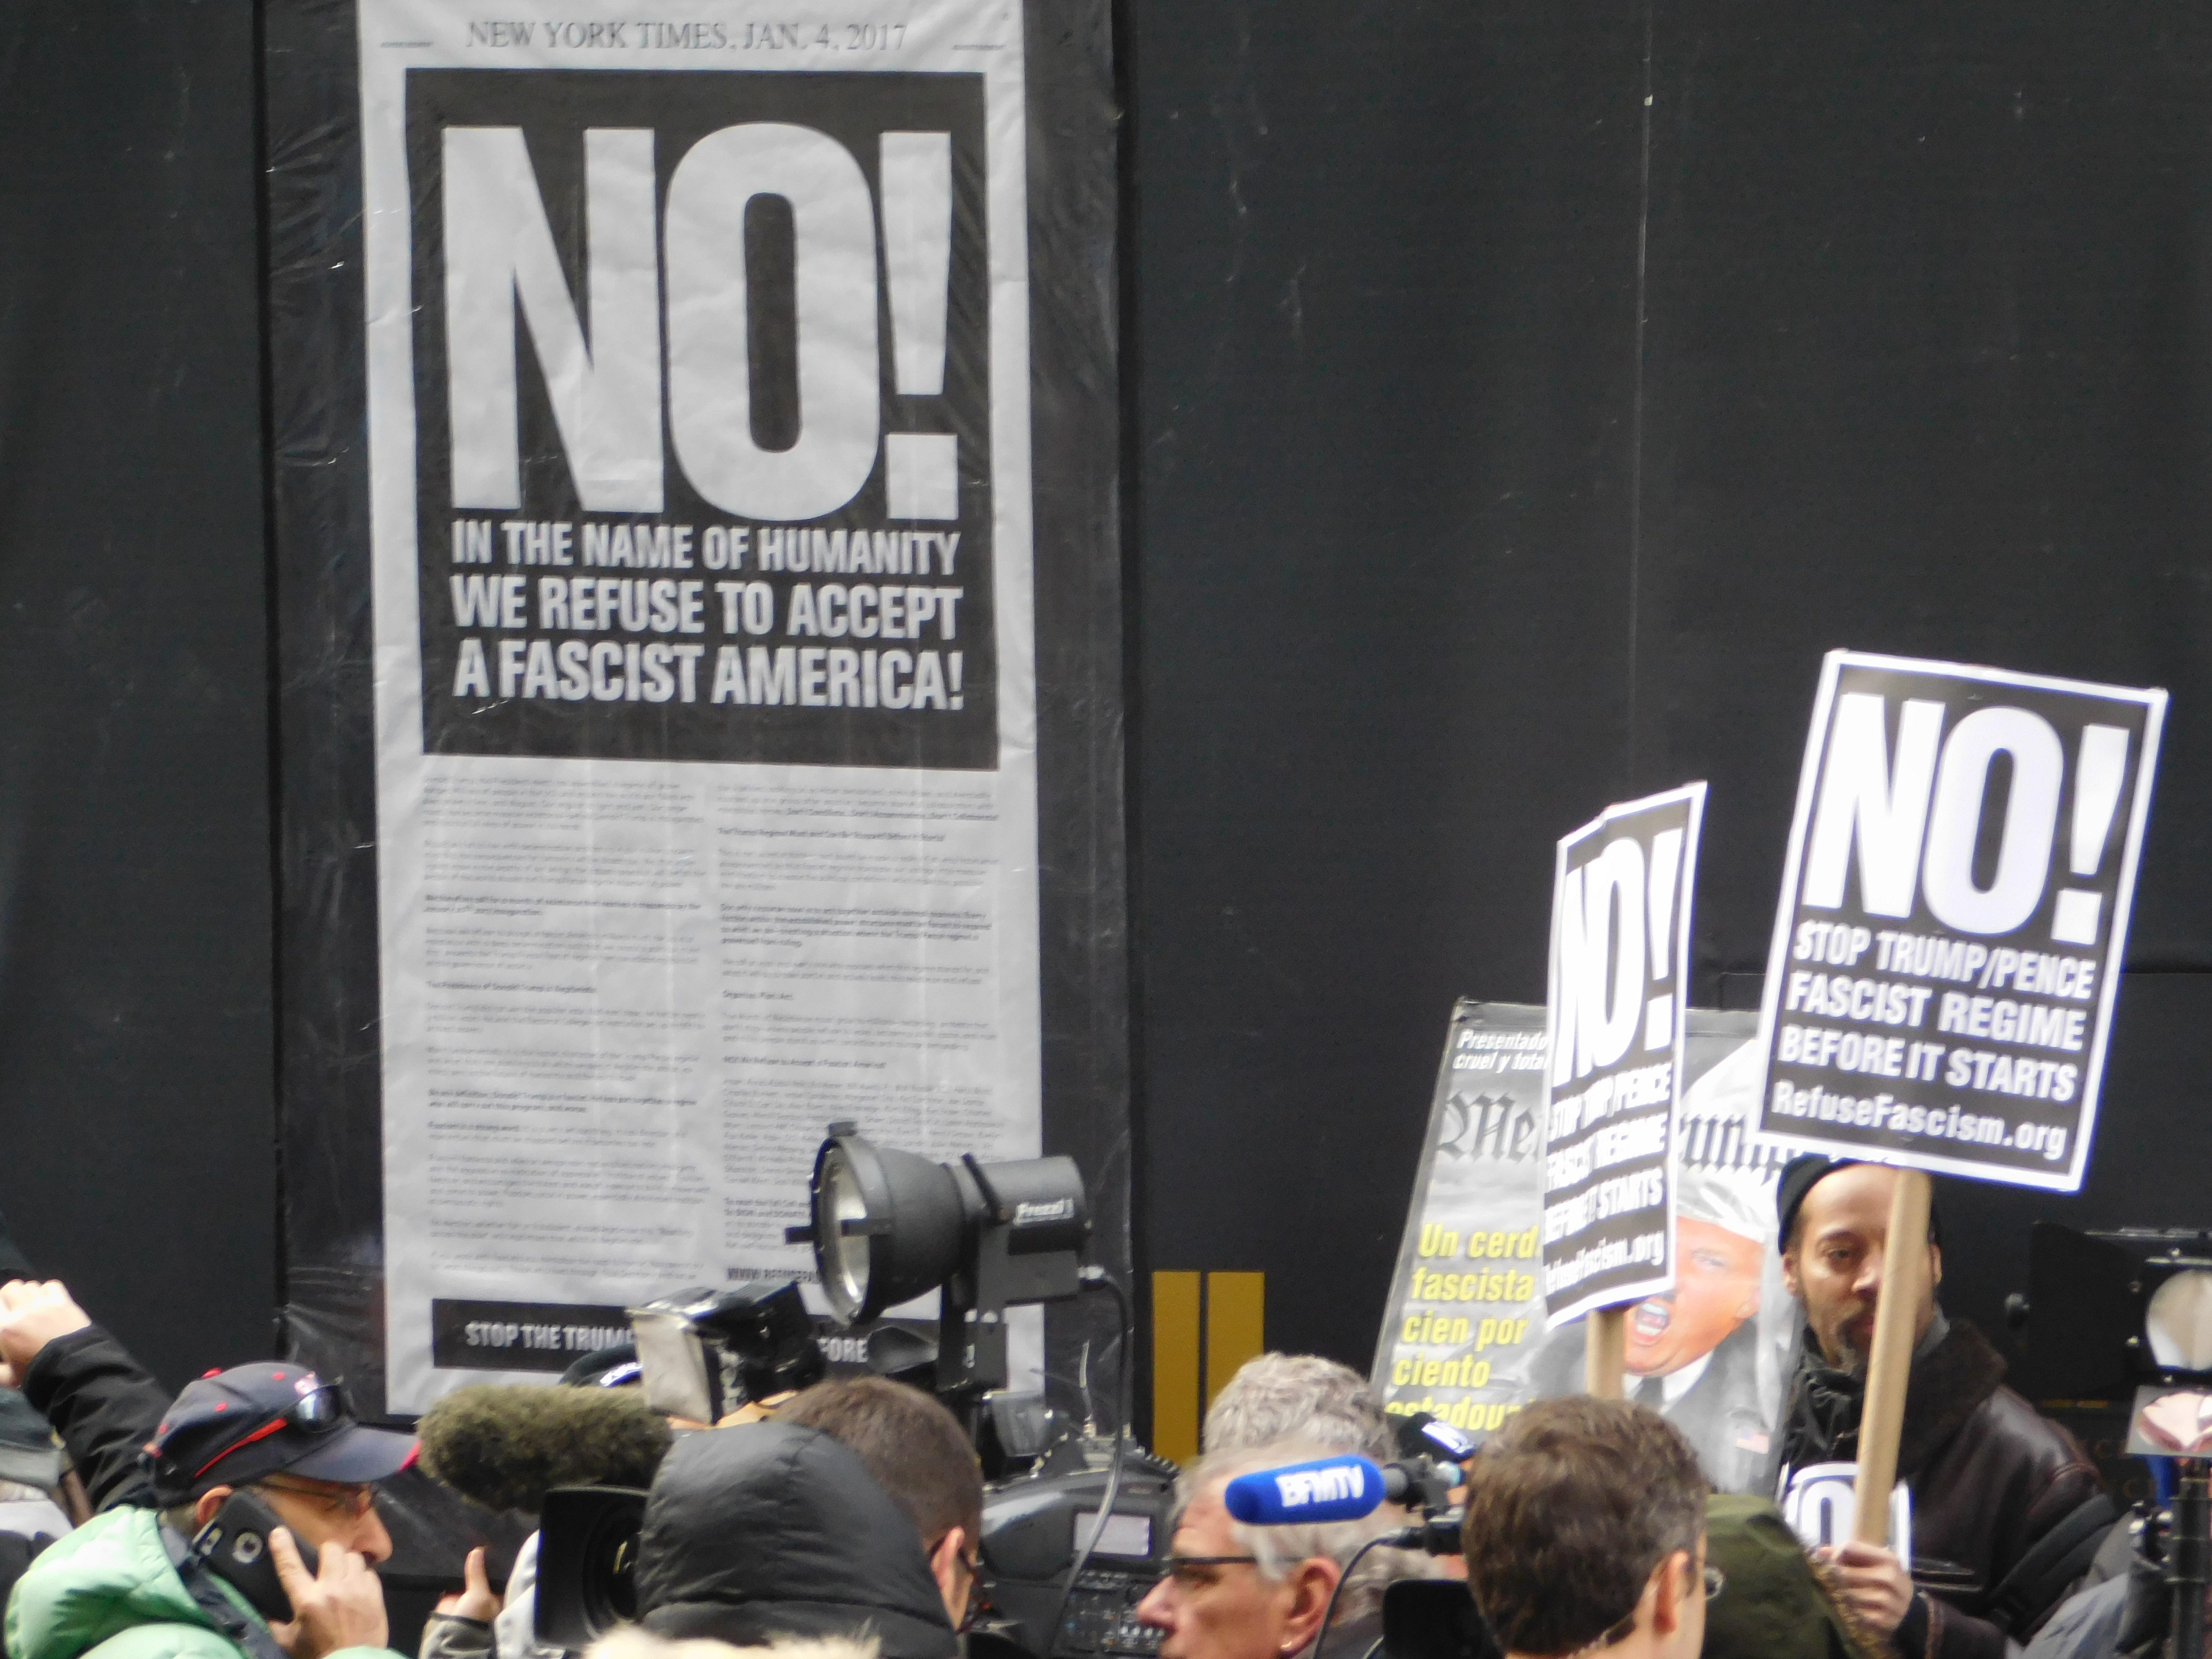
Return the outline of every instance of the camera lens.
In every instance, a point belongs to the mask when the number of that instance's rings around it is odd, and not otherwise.
[[[556,1488],[546,1494],[542,1508],[535,1633],[546,1644],[579,1652],[619,1624],[634,1620],[637,1611],[636,1566],[647,1494],[641,1490],[609,1488]]]
[[[639,1540],[638,1516],[612,1514],[602,1517],[587,1544],[583,1582],[586,1617],[595,1633],[602,1632],[619,1623],[635,1621],[637,1607],[635,1567]]]

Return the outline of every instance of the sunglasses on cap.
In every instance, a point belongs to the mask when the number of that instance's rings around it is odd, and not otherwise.
[[[325,1382],[303,1392],[283,1414],[225,1446],[189,1474],[190,1479],[197,1481],[223,1460],[240,1450],[289,1428],[312,1435],[325,1434],[346,1424],[349,1415],[339,1384]]]

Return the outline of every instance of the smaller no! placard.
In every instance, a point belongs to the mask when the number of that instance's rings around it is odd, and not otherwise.
[[[1761,1134],[1798,1147],[2055,1190],[2077,1190],[2086,1166],[2166,694],[1939,663],[1834,652],[1826,659],[1804,763],[1761,1009]]]
[[[1615,807],[1558,843],[1551,949],[1542,1248],[1547,1322],[1555,1327],[1586,1311],[1665,1291],[1674,1285],[1672,1152],[1681,1085],[1692,892],[1705,786],[1699,782]]]

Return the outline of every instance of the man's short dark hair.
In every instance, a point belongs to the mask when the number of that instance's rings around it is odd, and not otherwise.
[[[983,1488],[976,1455],[956,1418],[934,1398],[908,1385],[876,1376],[824,1382],[805,1390],[777,1412],[775,1420],[824,1432],[854,1451],[877,1481],[913,1521],[926,1547],[933,1547],[953,1526],[963,1528],[971,1553],[980,1540]]]
[[[1654,1568],[1675,1550],[1694,1551],[1704,1524],[1709,1482],[1690,1443],[1677,1428],[1650,1409],[1624,1401],[1575,1396],[1536,1402],[1516,1415],[1468,1466],[1464,1536],[1468,1587],[1502,1646],[1510,1652],[1543,1656],[1565,1654],[1594,1641],[1634,1611]]]

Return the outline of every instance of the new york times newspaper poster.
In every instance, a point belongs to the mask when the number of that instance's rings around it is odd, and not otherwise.
[[[1825,659],[1803,766],[1763,999],[1760,1132],[1790,1146],[2060,1191],[2077,1191],[2085,1172],[2166,697],[2163,691],[2104,686],[2001,671],[1834,651]]]
[[[623,1307],[677,1288],[805,1273],[782,1228],[802,1219],[811,1154],[831,1120],[930,1156],[1034,1157],[1039,1139],[1038,963],[1022,11],[999,0],[804,0],[769,14],[723,3],[506,6],[496,21],[436,0],[363,0],[360,14],[377,699],[389,1401],[404,1411],[462,1382],[554,1369],[621,1331]]]
[[[1484,1437],[1531,1400],[1582,1391],[1584,1319],[1547,1334],[1540,1285],[1546,1036],[1542,1008],[1465,1000],[1455,1010],[1432,1104],[1426,1150],[1403,1241],[1374,1367],[1374,1381],[1393,1413],[1429,1413]],[[1772,1193],[1782,1156],[1752,1141],[1755,1016],[1691,1010],[1685,1019],[1684,1096],[1678,1125],[1674,1288],[1646,1297],[1628,1314],[1626,1366],[1629,1395],[1655,1406],[1684,1429],[1716,1483],[1727,1491],[1759,1490],[1799,1323],[1780,1279]]]
[[[1553,1327],[1593,1309],[1640,1300],[1669,1287],[1674,1272],[1670,1152],[1681,1081],[1692,896],[1705,785],[1697,783],[1609,809],[1558,843],[1550,952],[1550,1022],[1542,1249],[1547,1317]]]

